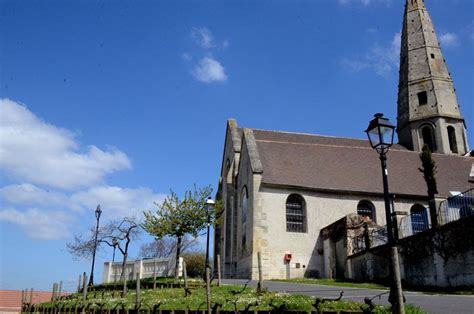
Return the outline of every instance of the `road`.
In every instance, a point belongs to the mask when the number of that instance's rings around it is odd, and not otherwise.
[[[270,291],[279,292],[284,292],[329,298],[335,298],[339,297],[340,292],[344,291],[343,299],[363,302],[365,297],[372,297],[380,295],[373,300],[375,304],[389,305],[387,290],[367,289],[344,287],[325,286],[321,285],[292,283],[269,281],[264,281],[263,285]],[[474,296],[449,295],[443,294],[427,294],[419,292],[404,292],[406,299],[406,303],[413,304],[433,314],[474,314]],[[248,280],[234,279],[225,279],[221,281],[226,284],[244,285]],[[248,282],[250,287],[257,287],[257,281]]]

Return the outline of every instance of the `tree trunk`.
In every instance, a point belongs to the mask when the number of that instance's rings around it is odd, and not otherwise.
[[[122,269],[120,279],[120,281],[123,281],[125,278],[125,268],[127,260],[127,254],[125,253],[123,254]]]
[[[432,228],[437,228],[438,226],[438,221],[436,205],[435,196],[434,194],[430,193],[429,196],[429,204],[430,216],[431,220]]]
[[[124,257],[123,258],[122,267],[121,280],[124,280],[125,278],[125,269],[127,260],[128,252],[128,248],[130,240],[127,236],[126,246],[125,244],[125,250],[122,252]]]
[[[182,240],[182,236],[178,236],[177,239],[176,259],[175,268],[175,281],[177,282],[179,279],[179,261],[180,257]]]

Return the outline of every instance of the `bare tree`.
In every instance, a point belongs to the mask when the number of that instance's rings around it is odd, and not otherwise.
[[[103,237],[99,242],[104,243],[112,247],[116,246],[123,255],[122,266],[122,270],[120,280],[125,280],[125,268],[128,256],[128,250],[130,242],[138,237],[140,229],[138,229],[138,224],[134,218],[129,218],[125,217],[119,224],[115,223],[111,223],[111,228],[112,232],[108,235]]]
[[[89,260],[92,258],[95,246],[95,240],[96,226],[90,227],[85,235],[75,235],[73,241],[66,243],[67,251],[76,259],[82,259]],[[99,228],[97,232],[97,251],[101,250],[101,240],[111,235],[116,225],[112,222],[109,223]]]
[[[142,258],[166,258],[171,256],[175,252],[177,243],[176,239],[169,237],[165,237],[161,239],[157,239],[150,243],[144,244],[140,247],[140,251],[139,256]],[[182,253],[195,251],[198,243],[198,238],[193,237],[189,235],[184,235],[181,246],[181,251]]]

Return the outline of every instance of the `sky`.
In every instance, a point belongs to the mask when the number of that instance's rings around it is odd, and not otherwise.
[[[80,273],[90,271],[90,261],[73,259],[66,249],[66,244],[95,224],[94,210],[99,203],[103,211],[101,223],[129,216],[142,217],[142,210],[152,210],[172,189],[181,195],[194,185],[218,187],[227,118],[235,118],[239,126],[365,139],[365,130],[374,113],[382,112],[395,124],[400,41],[404,4],[403,0],[221,1],[52,1],[26,1],[0,0],[0,289],[21,289],[50,290],[54,282],[63,281],[64,290],[74,291]],[[468,141],[474,146],[474,65],[474,0],[426,0],[450,71],[454,80],[459,102],[468,127]],[[112,250],[106,249],[98,253],[95,281],[101,281],[103,262],[111,260]],[[153,240],[144,232],[140,239],[131,245],[131,258],[137,257],[139,246]]]

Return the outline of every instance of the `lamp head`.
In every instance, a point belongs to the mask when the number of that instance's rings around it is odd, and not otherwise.
[[[96,218],[99,219],[101,215],[102,211],[100,205],[101,204],[99,204],[96,209],[95,212]]]
[[[374,119],[371,120],[368,127],[365,131],[367,134],[372,148],[376,150],[380,154],[387,154],[388,150],[393,144],[394,133],[395,127],[390,122],[388,118],[383,117],[383,113],[378,113],[374,115]]]
[[[206,201],[206,205],[209,206],[213,206],[215,205],[215,201],[210,197],[208,197]]]

